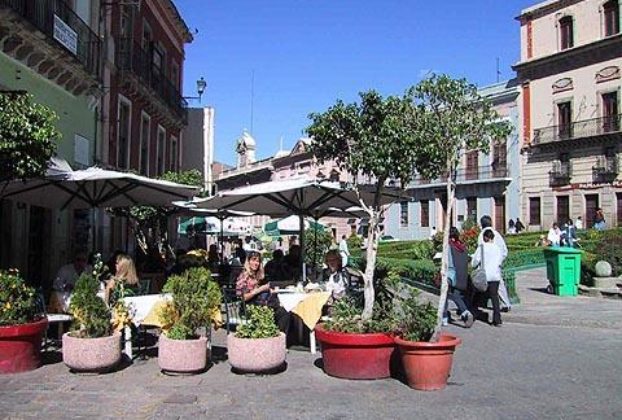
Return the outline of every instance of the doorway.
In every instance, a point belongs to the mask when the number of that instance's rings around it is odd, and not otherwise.
[[[599,198],[598,194],[591,194],[585,196],[586,206],[586,215],[585,219],[587,223],[587,227],[593,227],[596,210],[599,206]]]
[[[561,226],[569,220],[570,216],[570,209],[569,196],[557,196],[557,223]]]
[[[505,229],[506,225],[505,220],[505,197],[502,196],[494,198],[494,224],[495,224],[494,228],[499,232],[505,233]]]

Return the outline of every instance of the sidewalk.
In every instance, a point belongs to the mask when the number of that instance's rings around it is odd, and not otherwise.
[[[502,314],[504,322],[540,325],[547,325],[573,327],[591,327],[622,330],[622,299],[613,299],[589,297],[580,295],[575,297],[562,297],[547,293],[546,288],[548,284],[545,267],[516,273],[516,285],[521,304],[513,306],[512,312]]]

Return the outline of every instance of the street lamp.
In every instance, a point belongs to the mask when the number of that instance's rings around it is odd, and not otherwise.
[[[184,99],[198,99],[199,102],[201,102],[201,98],[206,88],[207,84],[207,83],[202,76],[200,79],[196,81],[197,90],[198,96],[194,96],[184,97]]]

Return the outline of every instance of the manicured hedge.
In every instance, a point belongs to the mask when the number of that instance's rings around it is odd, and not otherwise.
[[[438,271],[438,267],[430,260],[419,260],[405,259],[378,257],[376,263],[376,275],[384,276],[390,270],[397,271],[401,277],[405,277],[414,280],[430,285],[434,285],[434,277]],[[362,258],[351,258],[352,266],[362,271],[365,269],[365,260]]]

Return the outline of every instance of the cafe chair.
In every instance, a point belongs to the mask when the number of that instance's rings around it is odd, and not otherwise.
[[[137,295],[146,295],[150,293],[151,279],[143,279],[139,280],[139,286],[138,290]]]
[[[48,319],[48,328],[45,330],[42,345],[42,350],[45,351],[52,346],[59,348],[62,343],[62,336],[64,332],[64,324],[73,320],[72,316],[68,314],[56,313],[48,313],[43,291],[39,288],[37,291],[35,303],[38,313],[42,314]],[[49,339],[48,332],[52,325],[56,325],[58,337],[57,339]]]
[[[244,301],[241,297],[237,296],[235,288],[228,287],[224,286],[222,290],[226,330],[228,334],[238,326],[246,322],[246,306]]]

